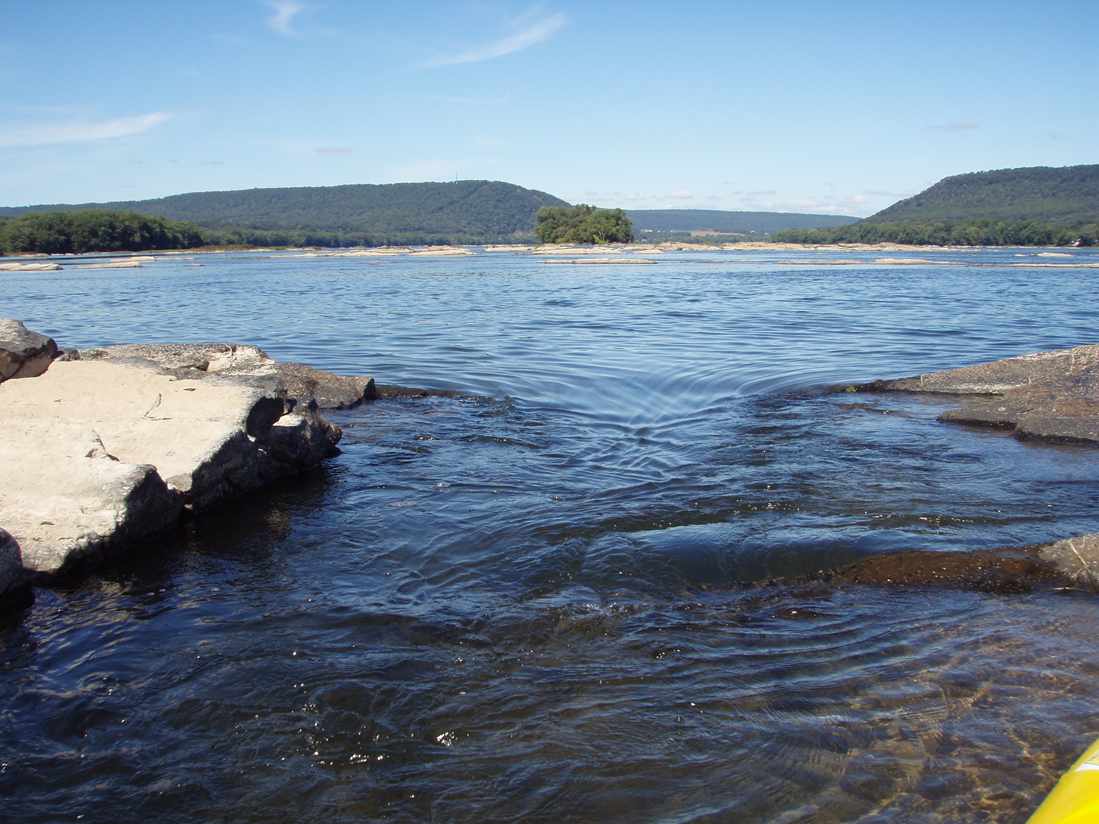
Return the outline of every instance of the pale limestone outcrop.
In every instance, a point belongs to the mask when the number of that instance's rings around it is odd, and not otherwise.
[[[200,377],[207,375],[253,380],[256,385],[265,386],[269,380],[280,381],[286,397],[303,406],[315,405],[318,409],[345,409],[373,399],[377,396],[374,380],[368,376],[343,376],[317,369],[301,363],[276,361],[260,348],[252,345],[218,343],[214,344],[127,344],[83,350],[78,354],[81,360],[106,360],[124,363],[151,362],[179,377]]]
[[[53,262],[0,262],[0,272],[8,271],[13,272],[28,272],[55,271],[63,269],[61,265]]]
[[[27,329],[22,322],[6,319],[0,319],[0,382],[16,378],[25,378],[34,377],[45,372],[59,353],[56,343],[49,337]]]
[[[20,549],[24,568],[33,573],[51,574],[84,562],[94,562],[102,551],[165,529],[176,521],[184,503],[181,495],[170,490],[152,465],[118,461],[103,446],[94,429],[73,421],[48,418],[22,420],[1,414],[6,436],[0,443],[0,518]],[[0,403],[7,399],[8,392],[0,390]]]
[[[314,405],[288,398],[276,364],[258,348],[227,345],[169,346],[112,347],[109,356],[96,349],[75,360],[60,360],[35,380],[7,381],[0,388],[0,514],[0,523],[10,532],[28,570],[48,576],[97,559],[104,551],[173,526],[185,506],[198,510],[314,466],[335,452],[341,432],[318,415]]]

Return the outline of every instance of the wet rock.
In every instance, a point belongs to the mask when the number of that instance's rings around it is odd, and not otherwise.
[[[30,592],[28,576],[23,566],[20,547],[6,530],[0,529],[0,612],[23,606],[29,600]]]
[[[835,583],[887,586],[918,586],[1004,593],[1030,591],[1037,587],[1049,587],[1065,582],[1065,577],[1057,567],[1043,559],[1035,547],[1008,550],[998,549],[962,552],[915,550],[869,556],[850,565],[822,573],[820,577]]]
[[[819,570],[807,579],[837,584],[908,587],[929,587],[999,593],[1029,592],[1038,589],[1066,588],[1099,591],[1099,534],[1075,537],[1040,546],[1006,547],[972,551],[948,551],[910,550],[872,555],[839,567]]]
[[[415,388],[392,385],[377,385],[376,390],[376,397],[380,399],[421,399],[431,397],[438,397],[452,399],[480,397],[456,390]]]
[[[288,396],[304,404],[313,403],[320,409],[343,409],[352,407],[377,398],[377,390],[373,378],[365,376],[343,376],[316,369],[304,364],[293,362],[279,362],[278,372],[286,388]]]
[[[1034,354],[903,379],[877,381],[845,388],[853,391],[936,393],[962,396],[959,408],[944,413],[940,420],[1011,430],[1020,438],[1099,444],[1099,345],[1088,345],[1065,350]]]
[[[0,318],[0,383],[10,379],[35,377],[45,372],[59,353],[57,345],[53,339],[27,329],[21,321]]]

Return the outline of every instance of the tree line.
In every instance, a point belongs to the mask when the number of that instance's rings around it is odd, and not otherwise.
[[[384,231],[292,229],[262,229],[242,227],[203,228],[192,223],[132,212],[105,210],[82,210],[78,211],[34,212],[11,218],[0,218],[0,254],[10,255],[21,253],[76,254],[89,252],[140,251],[159,249],[186,249],[207,246],[306,246],[339,247],[393,245],[472,244],[484,242],[484,237],[477,233],[425,231]]]
[[[208,241],[202,230],[192,224],[128,212],[99,211],[33,213],[0,221],[0,254],[29,253],[65,254],[98,251],[134,251],[190,248],[205,245]]]
[[[1067,246],[1079,241],[1086,245],[1099,245],[1099,222],[1082,225],[1069,226],[1038,220],[971,220],[961,221],[864,222],[836,228],[818,229],[792,229],[776,233],[772,239],[776,241],[809,244],[850,243],[898,243],[918,245],[999,246]]]

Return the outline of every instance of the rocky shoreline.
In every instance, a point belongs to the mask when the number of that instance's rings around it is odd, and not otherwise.
[[[1016,438],[1055,444],[1099,446],[1099,345],[1085,345],[1062,350],[1036,353],[911,377],[834,387],[834,391],[853,393],[905,393],[948,396],[957,400],[958,406],[941,414],[939,421],[1010,431]],[[1099,534],[1087,534],[1036,547],[1012,547],[957,553],[911,551],[871,557],[841,568],[820,571],[817,577],[836,582],[936,586],[994,591],[1018,591],[1042,587],[1099,590]]]
[[[346,408],[378,396],[372,378],[337,376],[302,364],[277,362],[257,347],[233,344],[124,345],[62,353],[54,340],[29,330],[18,321],[0,320],[0,525],[0,605],[27,603],[30,584],[48,583],[69,572],[90,570],[110,552],[174,527],[181,518],[313,468],[335,453],[342,433],[319,413],[322,408]]]
[[[311,469],[337,453],[342,432],[320,414],[321,410],[347,408],[376,398],[453,396],[458,393],[376,385],[370,377],[336,375],[302,364],[276,361],[256,346],[236,344],[137,344],[62,351],[53,339],[27,329],[19,321],[0,319],[0,558],[0,609],[23,606],[31,601],[31,586],[91,570],[112,552],[174,527],[182,518]],[[957,398],[960,406],[943,414],[939,420],[1012,430],[1016,437],[1099,446],[1099,344],[1024,356],[913,377],[834,387],[836,392],[901,392],[947,395]],[[1099,533],[1043,545],[960,552],[907,551],[877,555],[801,578],[835,584],[947,587],[995,592],[1029,591],[1037,588],[1099,590]]]

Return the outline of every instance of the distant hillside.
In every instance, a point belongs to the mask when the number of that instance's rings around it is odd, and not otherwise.
[[[970,173],[945,178],[921,193],[892,205],[867,219],[866,223],[885,223],[992,220],[997,221],[1032,220],[1065,225],[1083,225],[1099,221],[1099,164],[1065,167],[1033,167]]]
[[[206,228],[260,230],[273,236],[316,240],[318,233],[335,240],[420,242],[496,240],[533,235],[538,208],[569,205],[552,195],[507,183],[487,181],[458,181],[441,183],[362,184],[321,187],[276,188],[190,193],[149,200],[69,205],[46,205],[16,208],[0,208],[0,217],[36,212],[96,209],[123,210],[187,221]]]
[[[627,210],[626,214],[634,224],[635,231],[675,232],[710,231],[733,234],[746,233],[768,234],[787,229],[833,228],[854,223],[860,219],[854,217],[820,214],[680,209],[662,210]]]

